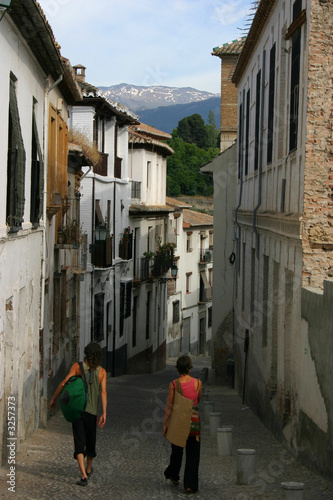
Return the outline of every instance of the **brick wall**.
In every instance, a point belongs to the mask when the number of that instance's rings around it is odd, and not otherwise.
[[[237,61],[238,56],[224,56],[221,60],[221,121],[220,126],[222,131],[226,130],[231,131],[237,131],[237,89],[231,81]]]
[[[333,4],[328,0],[311,0],[311,19],[308,11],[308,17],[310,24],[309,45],[308,84],[305,171],[304,185],[303,270],[303,285],[323,288],[323,279],[333,276],[333,140],[332,136],[333,114],[333,90],[332,83],[333,61],[333,36]]]

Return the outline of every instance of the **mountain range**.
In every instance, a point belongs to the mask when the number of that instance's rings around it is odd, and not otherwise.
[[[210,109],[214,112],[216,125],[219,126],[220,120],[220,98],[219,94],[202,91],[189,87],[183,88],[160,86],[155,86],[147,87],[123,83],[107,87],[99,87],[104,93],[110,99],[124,105],[130,110],[139,115],[139,120],[164,132],[171,133],[181,119],[196,113],[200,114],[206,123]]]

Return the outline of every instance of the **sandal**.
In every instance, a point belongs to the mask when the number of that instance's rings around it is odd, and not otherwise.
[[[174,480],[174,479],[170,477],[166,477],[166,479],[171,481],[173,484],[173,485],[177,486],[181,483],[180,482],[179,480]]]
[[[88,481],[87,478],[82,479],[82,477],[80,480],[76,482],[77,485],[82,486],[86,486],[88,485]]]

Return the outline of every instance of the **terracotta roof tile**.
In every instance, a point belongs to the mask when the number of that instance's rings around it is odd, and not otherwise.
[[[242,37],[214,48],[212,54],[212,55],[219,56],[219,57],[223,55],[239,55],[241,52],[245,43],[246,37],[247,36]]]
[[[210,225],[213,226],[213,216],[199,212],[194,211],[192,210],[186,209],[183,213],[183,227],[186,228],[196,226]]]
[[[166,197],[166,204],[171,206],[174,207],[181,208],[185,208],[187,209],[191,207],[191,205],[185,202],[182,202],[182,201],[175,198],[170,197]]]
[[[171,138],[171,136],[164,132],[160,131],[140,122],[141,123],[129,126],[129,143],[138,144],[145,144],[157,146],[161,151],[161,148],[166,156],[174,154],[174,151],[165,141]]]

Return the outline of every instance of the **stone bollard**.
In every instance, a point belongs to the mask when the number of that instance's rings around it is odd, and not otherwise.
[[[208,376],[208,385],[215,385],[215,369],[209,369]]]
[[[204,421],[208,423],[209,423],[209,414],[214,411],[214,401],[204,401]]]
[[[225,456],[231,456],[232,454],[232,427],[222,427],[217,429],[217,446],[218,456],[222,457]]]
[[[249,485],[254,481],[255,477],[255,457],[256,451],[252,449],[237,449],[237,485]]]
[[[303,497],[304,483],[296,482],[284,482],[280,484],[285,492],[285,500],[303,500]]]
[[[210,436],[211,437],[217,437],[217,429],[222,426],[222,421],[221,412],[211,412],[209,415]]]

